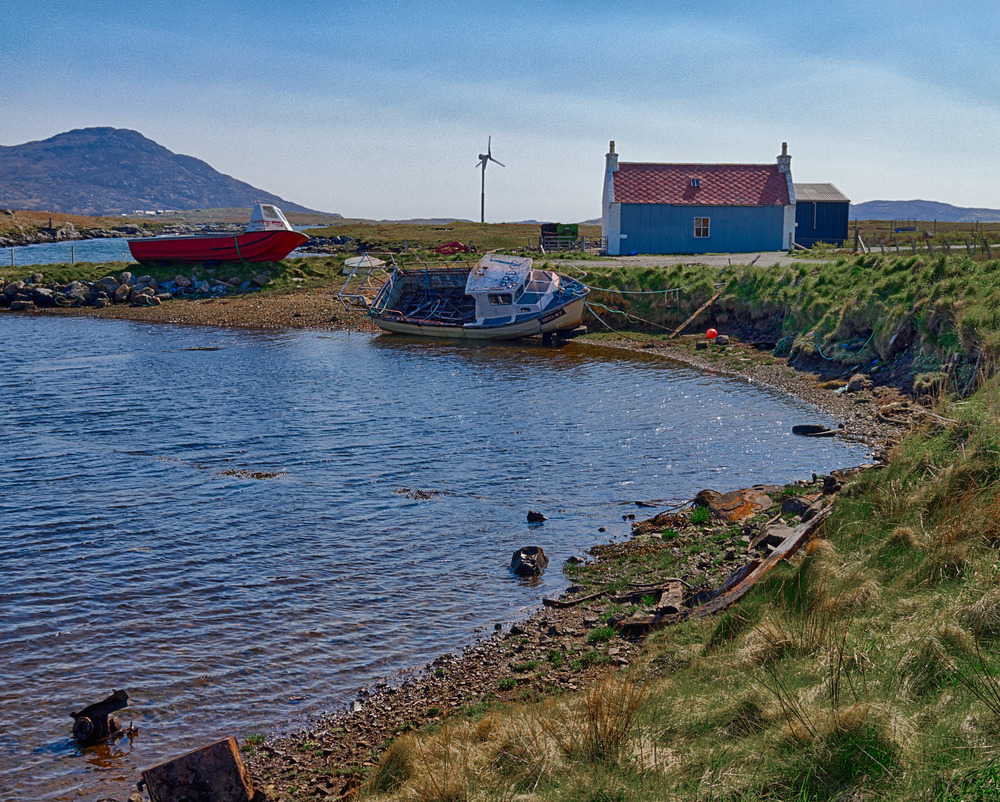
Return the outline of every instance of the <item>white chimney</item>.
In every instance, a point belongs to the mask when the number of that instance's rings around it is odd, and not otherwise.
[[[619,168],[618,163],[618,155],[615,151],[615,143],[612,139],[609,144],[609,151],[606,155],[606,171],[618,171]]]
[[[614,176],[619,170],[618,155],[615,151],[615,143],[612,139],[609,144],[609,151],[606,155],[606,166],[603,191],[602,206],[602,236],[606,243],[606,252],[610,255],[618,255],[620,251],[620,228],[621,204],[615,202],[614,183]]]
[[[781,155],[777,157],[777,168],[783,173],[790,174],[790,167],[791,157],[787,151],[787,143],[783,141]]]

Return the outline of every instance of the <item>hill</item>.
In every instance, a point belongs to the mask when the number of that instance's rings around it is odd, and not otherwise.
[[[48,139],[11,146],[0,146],[0,206],[13,209],[40,210],[87,215],[118,214],[134,210],[189,209],[250,206],[258,200],[277,204],[286,212],[310,212],[314,211],[221,173],[202,160],[173,152],[135,131],[102,127],[71,130]]]
[[[850,219],[855,220],[911,220],[949,222],[1000,222],[1000,209],[958,207],[945,203],[921,200],[898,201],[874,200],[858,204],[852,204],[850,210]]]

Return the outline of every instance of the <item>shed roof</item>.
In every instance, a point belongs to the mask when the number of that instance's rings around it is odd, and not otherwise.
[[[797,202],[850,202],[848,198],[833,185],[828,183],[794,183],[794,190]]]
[[[758,206],[789,205],[788,183],[785,174],[779,171],[776,164],[689,164],[621,163],[614,177],[614,200],[619,203],[638,204],[658,204],[700,206]],[[692,179],[697,179],[697,186],[693,185]]]

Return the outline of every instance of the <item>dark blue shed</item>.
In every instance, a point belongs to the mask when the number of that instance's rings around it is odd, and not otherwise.
[[[795,229],[795,242],[799,245],[807,248],[821,242],[839,245],[848,239],[849,199],[832,184],[825,183],[794,183],[794,190],[796,202]]]

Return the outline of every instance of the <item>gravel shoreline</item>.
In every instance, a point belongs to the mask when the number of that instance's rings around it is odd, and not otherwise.
[[[256,785],[272,800],[336,799],[358,787],[366,770],[376,763],[381,746],[395,734],[418,728],[486,703],[505,703],[580,689],[605,672],[626,668],[640,658],[641,642],[616,639],[599,643],[592,640],[606,599],[564,608],[544,606],[525,620],[468,646],[460,653],[442,655],[418,671],[393,676],[364,689],[340,712],[312,724],[294,736],[244,741],[243,754]],[[914,424],[906,398],[893,388],[878,387],[851,394],[834,392],[830,385],[847,384],[844,370],[801,369],[738,342],[714,351],[695,350],[696,336],[668,342],[625,336],[578,341],[569,347],[611,347],[658,355],[706,370],[740,376],[803,399],[842,422],[842,435],[869,444],[878,460],[890,444]],[[285,294],[268,293],[194,301],[173,301],[158,307],[109,306],[103,309],[54,309],[30,314],[79,315],[154,323],[259,329],[358,330],[378,331],[360,312],[346,311],[329,288]],[[648,533],[621,544],[594,547],[590,552],[601,560],[617,554],[635,557],[651,547],[663,548],[648,539]],[[712,581],[720,581],[747,556],[742,552],[709,570]]]

